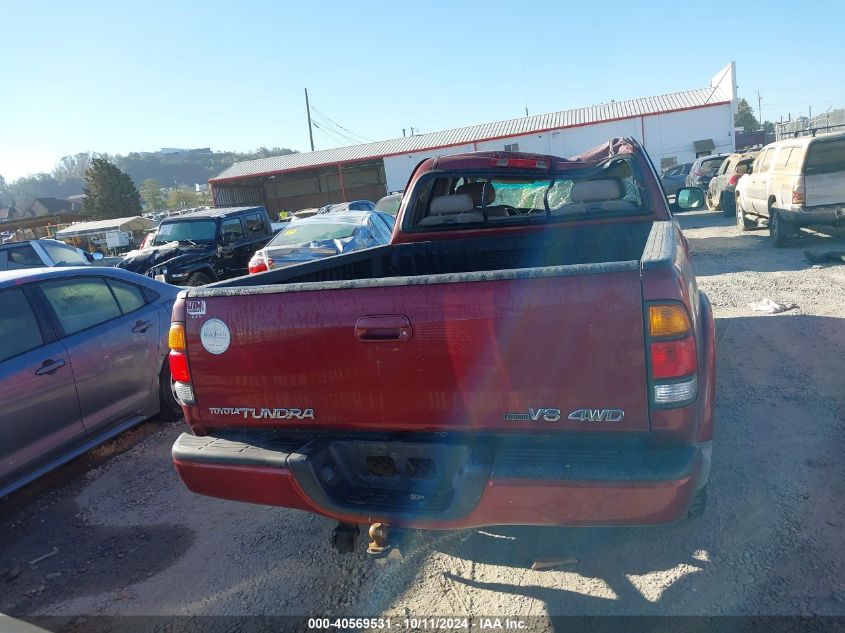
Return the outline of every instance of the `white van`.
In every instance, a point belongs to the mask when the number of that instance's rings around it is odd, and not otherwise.
[[[797,236],[799,227],[810,225],[835,225],[845,222],[845,133],[782,140],[766,146],[755,159],[750,173],[740,178],[735,191],[737,225],[743,231],[757,226],[755,215],[767,219],[771,239],[775,246],[782,246],[789,238]]]

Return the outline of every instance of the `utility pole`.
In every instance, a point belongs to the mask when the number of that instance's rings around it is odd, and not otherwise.
[[[761,129],[765,129],[764,126],[764,121],[762,115],[762,100],[760,91],[758,89],[757,93],[758,99],[758,113],[759,121]]]
[[[305,94],[306,106],[308,122],[309,134],[311,151],[314,152],[314,147],[312,125],[310,111],[309,97],[308,96],[307,88],[305,88]]]

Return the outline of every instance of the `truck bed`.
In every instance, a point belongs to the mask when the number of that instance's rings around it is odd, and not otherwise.
[[[383,246],[231,280],[209,286],[208,290],[225,288],[242,288],[267,285],[382,279],[475,272],[485,272],[593,264],[606,264],[604,268],[593,268],[596,272],[618,268],[625,262],[629,267],[642,259],[648,241],[657,244],[666,239],[670,222],[626,222],[551,231],[529,234],[409,243]]]
[[[540,424],[550,432],[581,431],[648,431],[649,425],[640,268],[659,257],[671,262],[673,231],[669,222],[623,224],[534,235],[406,244],[382,247],[190,290],[187,298],[204,301],[205,316],[225,322],[231,333],[231,344],[223,356],[209,353],[201,345],[199,321],[187,321],[188,348],[201,425],[207,429],[249,426],[359,430],[428,431],[482,429],[524,431]],[[363,339],[359,334],[361,321],[373,320],[395,329],[397,319],[407,324],[407,337]],[[567,422],[568,414],[585,409],[621,411],[608,419]],[[314,410],[314,419],[270,419],[275,410]]]

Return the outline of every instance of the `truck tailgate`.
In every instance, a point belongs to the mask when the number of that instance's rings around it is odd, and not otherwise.
[[[207,428],[244,426],[407,431],[527,430],[541,428],[543,432],[646,431],[649,427],[640,271],[636,262],[622,262],[611,271],[594,267],[588,274],[567,272],[565,267],[547,275],[467,281],[396,283],[315,291],[245,287],[236,294],[203,296],[202,314],[186,318],[188,356],[201,422]],[[362,340],[355,331],[361,317],[371,317],[390,328],[407,321],[411,330],[391,340]],[[201,340],[201,327],[211,319],[221,320],[228,330],[229,346],[221,353],[211,354]]]

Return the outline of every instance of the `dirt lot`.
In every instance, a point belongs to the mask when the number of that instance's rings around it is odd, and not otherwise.
[[[509,528],[415,535],[401,560],[372,561],[363,553],[338,558],[328,546],[333,522],[300,512],[231,503],[192,495],[183,488],[169,462],[169,448],[183,424],[150,423],[0,504],[0,612],[13,615],[182,614],[416,615],[683,614],[845,614],[845,371],[845,264],[814,267],[804,259],[803,249],[845,248],[845,231],[808,236],[784,250],[771,248],[764,232],[740,234],[731,221],[711,212],[680,216],[694,252],[699,281],[713,302],[717,321],[717,430],[709,509],[701,520],[648,529],[593,529]],[[747,303],[766,297],[798,306],[780,315],[753,313]],[[550,556],[574,556],[578,564],[546,571],[531,571],[532,560]],[[33,566],[28,562],[56,549],[57,553]]]

